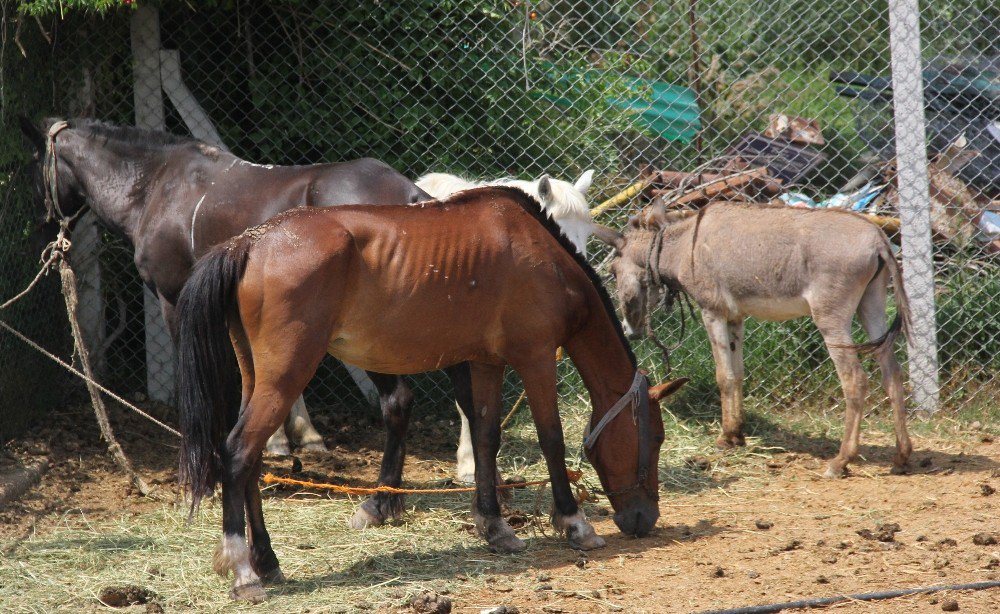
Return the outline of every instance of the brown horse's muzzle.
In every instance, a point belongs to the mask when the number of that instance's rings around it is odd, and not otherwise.
[[[641,537],[647,536],[655,525],[659,515],[659,510],[655,501],[645,497],[634,497],[613,517],[615,523],[622,532],[630,536]]]

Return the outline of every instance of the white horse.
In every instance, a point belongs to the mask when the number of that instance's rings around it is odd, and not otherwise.
[[[560,227],[563,233],[583,255],[587,256],[587,241],[593,232],[594,227],[585,195],[591,186],[594,170],[586,170],[574,184],[544,176],[534,181],[526,181],[508,178],[482,182],[472,181],[457,176],[444,173],[430,173],[418,178],[415,184],[436,199],[446,198],[455,192],[488,185],[504,185],[517,188],[536,198],[547,213]],[[461,432],[457,456],[457,476],[460,481],[474,483],[475,465],[469,423],[460,408]]]

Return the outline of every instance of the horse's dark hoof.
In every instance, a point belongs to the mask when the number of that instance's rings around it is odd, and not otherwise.
[[[272,569],[261,574],[261,580],[264,585],[274,585],[283,584],[287,581],[279,566]]]
[[[252,603],[261,603],[268,598],[261,582],[253,582],[248,584],[233,587],[230,594],[231,599],[237,601],[246,601]]]

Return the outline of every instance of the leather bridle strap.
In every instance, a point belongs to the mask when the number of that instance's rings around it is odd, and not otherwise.
[[[646,382],[645,377],[641,372],[637,371],[629,389],[611,408],[592,429],[588,426],[587,432],[585,433],[584,444],[585,448],[591,449],[606,426],[628,406],[635,407],[638,403],[640,393],[643,389],[643,384]]]
[[[43,169],[44,187],[44,195],[47,212],[46,221],[59,221],[64,224],[68,223],[59,206],[57,159],[55,147],[56,136],[63,130],[69,127],[68,122],[61,120],[52,124],[47,132],[46,149]]]

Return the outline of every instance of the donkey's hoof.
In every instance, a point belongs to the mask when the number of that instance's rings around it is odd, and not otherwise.
[[[837,479],[845,477],[848,473],[846,467],[831,462],[823,474],[823,477],[829,479]]]
[[[515,535],[511,533],[512,534],[499,536],[489,542],[489,547],[491,551],[502,554],[522,552],[527,548],[526,543]]]
[[[902,463],[894,463],[889,472],[893,475],[906,475],[910,474],[912,470],[912,466],[907,462]]]
[[[261,580],[264,585],[273,585],[284,584],[287,580],[280,568],[281,567],[277,567],[261,574]]]
[[[262,584],[259,582],[254,582],[247,584],[233,587],[230,594],[231,599],[238,601],[246,601],[252,603],[260,603],[266,600],[267,596]]]
[[[351,529],[359,530],[371,527],[377,527],[383,525],[383,519],[370,512],[362,504],[356,511],[348,523]]]
[[[745,446],[745,437],[741,434],[739,435],[722,435],[716,439],[716,446],[721,449],[731,449],[737,447],[741,447]]]

